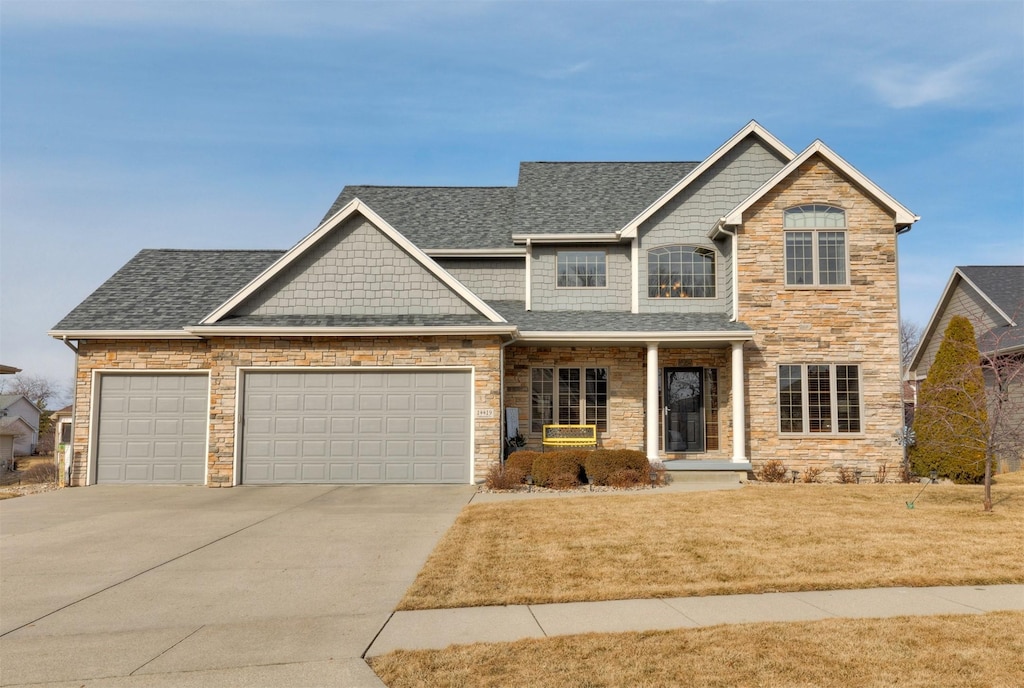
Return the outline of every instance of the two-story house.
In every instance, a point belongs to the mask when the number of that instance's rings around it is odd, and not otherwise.
[[[533,449],[538,447],[543,424],[597,424],[601,446],[639,449],[670,465],[744,471],[776,458],[791,468],[852,466],[871,474],[903,457],[894,439],[901,421],[897,267],[897,237],[919,219],[819,140],[797,154],[753,121],[701,162],[522,163],[516,187],[345,187],[317,229],[286,251],[143,250],[60,322],[51,333],[77,350],[73,482],[182,482],[215,485],[300,482],[469,482],[480,479],[501,458],[510,416]]]

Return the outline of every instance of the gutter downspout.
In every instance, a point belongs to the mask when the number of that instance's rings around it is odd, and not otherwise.
[[[499,351],[499,407],[500,418],[499,429],[501,436],[501,448],[499,454],[499,464],[504,467],[506,457],[507,433],[507,424],[505,408],[505,348],[512,344],[518,339],[518,333],[513,333],[509,341],[501,343]]]
[[[79,368],[79,348],[70,343],[67,336],[63,336],[62,340],[65,345],[74,352],[75,356],[74,369],[74,387],[72,403],[71,432],[71,436],[65,454],[64,481],[64,487],[70,486],[71,480],[74,457],[75,434],[76,418],[79,409],[78,400],[78,394],[79,378],[78,374]]]
[[[525,287],[525,311],[532,311],[532,290],[531,286],[532,278],[532,256],[533,252],[531,239],[527,238],[526,242]]]
[[[732,314],[730,318],[730,322],[737,322],[739,314],[738,281],[738,236],[736,232],[728,229],[727,230],[722,217],[719,221],[715,229],[731,238],[732,286],[732,297],[733,303]]]

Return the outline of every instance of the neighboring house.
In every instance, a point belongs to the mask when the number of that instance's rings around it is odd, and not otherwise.
[[[908,368],[908,380],[916,386],[926,378],[951,319],[959,314],[972,322],[980,353],[991,356],[1024,356],[1024,265],[1008,266],[959,266],[955,268],[927,325]],[[1015,400],[1011,406],[1024,414],[1024,378],[1009,391]],[[1000,456],[1001,470],[1019,470],[1021,463],[1021,456]],[[1008,425],[1020,426],[1024,419],[1010,418]],[[991,375],[986,375],[987,384],[992,384]]]
[[[15,374],[21,371],[21,369],[11,366],[0,364],[0,375]]]
[[[481,480],[504,453],[506,417],[517,417],[529,447],[539,449],[543,424],[595,424],[602,446],[639,449],[673,467],[747,471],[775,458],[792,468],[858,466],[868,475],[903,458],[894,436],[902,425],[896,238],[919,219],[819,140],[797,154],[753,121],[701,162],[522,163],[517,187],[345,187],[318,228],[287,251],[143,250],[60,322],[50,334],[78,349],[73,482],[191,482],[215,486],[299,482],[469,482]]]
[[[39,440],[40,409],[25,396],[13,394],[0,395],[0,435],[12,438],[10,442],[13,456],[33,455]]]
[[[72,443],[73,419],[73,406],[69,405],[54,412],[52,416],[54,436],[53,442],[55,463],[61,485],[66,485],[68,479],[67,468],[70,464]]]

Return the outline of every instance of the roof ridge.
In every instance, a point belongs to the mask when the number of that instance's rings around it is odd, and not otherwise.
[[[391,188],[410,189],[469,189],[482,190],[484,189],[491,190],[516,189],[516,186],[503,185],[499,186],[469,185],[408,185],[360,184],[349,184],[342,189],[357,188],[380,188],[387,189]]]
[[[698,164],[702,161],[682,160],[596,160],[592,161],[586,160],[568,160],[564,161],[550,160],[538,160],[536,161],[521,161],[521,164],[615,164],[619,165],[630,164]]]
[[[172,252],[187,253],[229,253],[233,252],[240,253],[258,253],[262,252],[269,253],[279,253],[288,249],[193,249],[171,248],[142,248],[139,252],[159,252],[168,253]]]

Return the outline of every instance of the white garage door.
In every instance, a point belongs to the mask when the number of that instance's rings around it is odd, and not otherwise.
[[[469,483],[471,460],[471,374],[467,371],[377,371],[284,372],[249,372],[245,377],[243,417],[243,483]]]
[[[140,375],[102,374],[100,378],[98,438],[96,444],[96,482],[204,484],[205,480],[207,427],[208,423],[208,377],[204,375]]]

